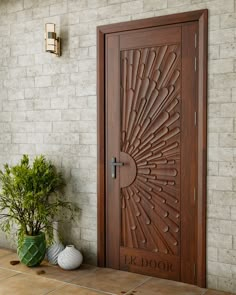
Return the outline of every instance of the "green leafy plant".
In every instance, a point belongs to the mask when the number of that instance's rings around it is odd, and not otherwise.
[[[49,243],[52,242],[53,236],[52,225],[52,221],[56,219],[63,212],[67,218],[71,219],[73,212],[73,208],[71,203],[63,200],[63,194],[60,192],[65,184],[61,174],[57,172],[55,168],[50,161],[46,160],[42,155],[35,158],[32,165],[30,165],[28,156],[24,155],[19,164],[11,167],[7,163],[4,167],[3,171],[0,169],[0,181],[1,185],[0,200],[0,228],[8,234],[15,223],[18,229],[17,232],[19,244],[23,241],[25,235],[36,236],[42,231],[46,234]]]

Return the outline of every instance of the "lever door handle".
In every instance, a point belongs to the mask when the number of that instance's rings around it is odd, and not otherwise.
[[[116,162],[116,158],[114,157],[112,157],[111,164],[111,172],[112,178],[114,178],[115,180],[116,176],[116,166],[122,166],[125,164],[122,162]]]

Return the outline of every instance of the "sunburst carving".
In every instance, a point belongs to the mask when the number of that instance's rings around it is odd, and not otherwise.
[[[137,172],[135,180],[127,187],[121,188],[122,232],[122,246],[127,247],[145,249],[155,252],[168,253],[174,255],[179,255],[180,239],[180,134],[180,106],[181,102],[180,89],[180,45],[171,45],[151,48],[129,50],[121,52],[121,111],[122,115],[121,126],[121,151],[130,155],[136,164]]]

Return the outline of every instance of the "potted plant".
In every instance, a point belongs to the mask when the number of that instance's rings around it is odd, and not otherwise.
[[[60,189],[65,185],[61,174],[57,172],[55,168],[50,161],[46,160],[42,155],[35,158],[31,166],[28,155],[24,155],[19,164],[11,167],[6,163],[3,170],[0,170],[0,182],[1,186],[0,199],[0,227],[4,232],[9,233],[13,226],[17,224],[17,237],[18,241],[17,250],[18,255],[21,262],[28,266],[32,266],[39,265],[45,257],[46,247],[46,241],[50,244],[53,239],[53,232],[52,223],[58,215],[64,213],[71,219],[72,213],[72,204],[63,200],[63,195]]]

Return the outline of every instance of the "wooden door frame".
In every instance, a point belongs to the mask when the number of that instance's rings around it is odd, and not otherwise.
[[[198,171],[197,200],[197,218],[198,222],[197,235],[197,263],[196,284],[201,287],[206,287],[206,179],[207,175],[206,171],[207,159],[207,155],[206,151],[207,147],[207,68],[208,10],[201,10],[181,13],[177,14],[132,21],[108,25],[100,26],[97,29],[97,94],[98,98],[97,102],[97,135],[97,141],[98,149],[97,153],[98,165],[97,171],[98,217],[98,224],[97,228],[98,232],[98,266],[105,267],[106,263],[106,222],[105,218],[106,210],[105,206],[106,202],[105,179],[106,175],[105,148],[106,137],[105,134],[105,38],[107,34],[154,27],[184,23],[194,21],[198,21],[199,47],[199,54],[197,63],[198,71],[198,113],[197,117],[198,125],[198,162],[197,167]]]

